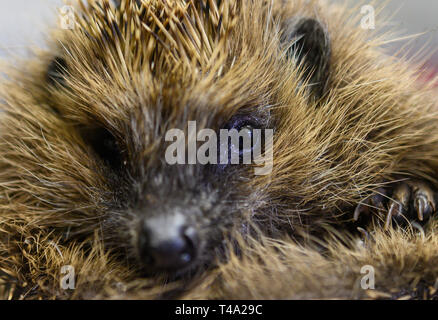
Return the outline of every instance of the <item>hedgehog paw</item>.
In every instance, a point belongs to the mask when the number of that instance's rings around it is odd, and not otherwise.
[[[388,229],[391,224],[392,220],[400,224],[407,222],[414,221],[422,222],[427,220],[436,212],[437,206],[437,195],[427,183],[417,180],[408,180],[396,184],[391,188],[379,188],[374,195],[368,198],[357,206],[354,213],[354,220],[357,221],[362,213],[369,213],[376,210],[379,217],[384,217],[384,228]]]

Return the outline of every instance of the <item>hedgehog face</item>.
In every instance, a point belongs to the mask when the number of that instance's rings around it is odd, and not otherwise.
[[[202,164],[197,160],[190,165],[189,126],[197,123],[197,134],[206,128],[220,137],[220,130],[231,130],[251,136],[253,131],[268,129],[270,122],[269,107],[250,111],[241,110],[230,116],[224,116],[219,106],[212,108],[206,116],[202,111],[205,107],[194,99],[180,107],[174,108],[186,98],[176,96],[177,91],[171,91],[169,96],[160,95],[163,105],[158,102],[138,104],[116,128],[89,123],[79,130],[96,168],[105,182],[109,192],[104,201],[108,208],[102,221],[102,228],[106,244],[124,250],[123,254],[133,259],[147,272],[162,271],[179,274],[210,263],[223,249],[224,240],[234,227],[246,232],[250,216],[259,205],[257,195],[261,188],[248,187],[247,181],[255,176],[253,165],[241,163],[244,154],[256,147],[257,141],[252,138],[250,146],[244,146],[241,138],[238,147],[239,164],[231,164],[232,144],[227,137],[226,152],[220,141],[214,141],[217,162]],[[168,161],[168,151],[173,142],[166,141],[166,134],[177,129],[187,137],[183,150],[185,157],[183,164]],[[227,162],[220,161],[225,151],[227,155]],[[195,143],[198,153],[202,142]]]
[[[78,15],[79,27],[61,36],[62,49],[49,65],[48,78],[51,106],[56,114],[75,129],[84,152],[79,161],[91,171],[94,182],[86,187],[93,190],[93,200],[97,202],[101,229],[106,245],[131,260],[142,270],[180,274],[211,263],[221,250],[230,231],[236,228],[245,234],[256,217],[266,223],[266,212],[276,211],[268,191],[271,180],[270,175],[254,176],[254,165],[233,164],[219,160],[231,145],[207,152],[209,157],[218,158],[218,163],[190,163],[190,142],[182,148],[184,164],[170,164],[166,157],[169,145],[165,138],[171,130],[178,130],[190,141],[189,123],[196,123],[197,130],[207,129],[219,136],[221,130],[235,130],[252,138],[247,146],[237,143],[239,158],[258,145],[253,133],[257,130],[277,130],[281,115],[273,109],[282,104],[284,85],[291,85],[286,99],[297,99],[296,104],[304,104],[307,99],[320,100],[326,82],[330,50],[325,31],[317,20],[296,18],[281,23],[275,19],[265,1],[254,1],[247,7],[233,1],[222,1],[219,7],[204,7],[201,3],[186,5],[184,1],[157,1],[155,6],[129,1],[123,2],[124,7],[113,8],[106,0],[100,5],[91,3],[86,15]],[[316,83],[311,90],[303,89],[301,84],[310,80]],[[266,153],[266,142],[261,142],[262,153]],[[127,11],[132,19],[124,22]],[[98,29],[95,20],[100,22]]]

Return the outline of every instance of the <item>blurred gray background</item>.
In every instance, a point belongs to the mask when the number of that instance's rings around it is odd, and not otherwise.
[[[40,46],[43,42],[43,31],[49,26],[56,26],[57,7],[64,4],[62,0],[0,0],[0,56],[2,57],[25,53],[28,46]]]
[[[5,57],[17,54],[22,54],[26,52],[26,48],[33,45],[41,45],[43,37],[41,32],[48,26],[56,26],[57,22],[56,17],[57,13],[56,8],[64,3],[62,0],[0,0],[0,57]],[[378,0],[375,2],[388,2],[387,9],[387,13],[395,15],[390,24],[401,35],[408,35],[426,32],[425,35],[420,36],[411,42],[413,47],[419,48],[428,42],[429,51],[438,48],[438,0]],[[379,20],[379,14],[376,18],[376,29],[383,28],[388,21]],[[390,45],[391,50],[395,50],[406,42],[401,41]],[[438,67],[438,51],[431,60]],[[330,0],[328,1],[344,2],[344,0]]]

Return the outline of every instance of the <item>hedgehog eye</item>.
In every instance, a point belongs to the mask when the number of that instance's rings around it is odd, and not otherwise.
[[[113,168],[120,168],[122,163],[122,153],[116,138],[107,129],[101,128],[96,129],[88,130],[84,130],[84,137],[87,143],[91,146],[93,150],[99,157],[102,160],[108,165]]]
[[[261,147],[261,140],[262,140],[260,127],[256,120],[251,117],[247,116],[238,116],[233,118],[226,127],[229,130],[235,129],[239,135],[239,140],[231,139],[229,147],[230,154],[235,153],[241,157],[249,154],[250,156],[254,149]]]
[[[245,124],[245,125],[232,129],[236,129],[239,132],[240,136],[238,145],[232,142],[230,146],[231,152],[237,152],[241,156],[252,152],[252,150],[256,148],[260,143],[260,135],[254,134],[255,129],[252,124]]]

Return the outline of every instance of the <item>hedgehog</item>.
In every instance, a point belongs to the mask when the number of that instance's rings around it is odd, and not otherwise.
[[[0,292],[6,299],[185,298],[261,299],[340,298],[436,298],[438,272],[437,231],[434,217],[437,203],[438,143],[436,93],[432,84],[418,86],[419,75],[409,62],[386,55],[380,48],[387,40],[359,27],[360,9],[318,1],[146,0],[90,0],[75,2],[72,28],[54,30],[49,37],[48,49],[38,52],[18,67],[7,71],[0,87],[1,121],[0,158]],[[234,145],[239,160],[250,153],[251,164],[233,163],[227,158],[233,142],[205,152],[211,160],[226,154],[224,163],[169,163],[166,155],[169,149],[168,132],[175,129],[190,141],[189,127],[192,122],[211,133],[234,130],[240,134]],[[371,264],[376,272],[376,290],[365,290],[360,287],[361,267]],[[256,146],[266,155],[272,153],[269,173],[257,175]],[[63,287],[66,270],[74,270],[73,283]],[[267,132],[273,132],[272,145],[263,140]],[[190,145],[183,145],[183,152],[190,157]]]

